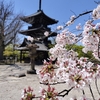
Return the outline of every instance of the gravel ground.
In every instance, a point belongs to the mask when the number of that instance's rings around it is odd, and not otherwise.
[[[21,93],[23,89],[28,87],[29,86],[33,88],[34,89],[34,93],[38,95],[36,96],[39,96],[39,91],[40,87],[46,87],[46,85],[40,84],[39,81],[38,75],[34,74],[33,76],[33,74],[29,75],[31,74],[26,74],[26,71],[30,68],[30,64],[16,64],[16,66],[14,65],[0,65],[0,100],[21,100]],[[63,98],[60,100],[70,100],[69,98],[72,96],[77,95],[78,97],[82,95],[82,92],[80,91],[74,90],[72,91],[67,95]],[[65,89],[69,89],[68,88],[66,84],[60,84],[52,86],[55,87],[58,91],[59,92]],[[94,84],[92,84],[92,87],[95,98],[98,98],[100,97],[100,95],[98,95],[97,91]],[[92,98],[88,88],[85,88],[85,92],[88,97],[91,98]],[[18,76],[19,74],[23,74],[24,72],[26,76],[22,77],[15,77]],[[43,66],[38,66],[36,65],[35,67],[37,71]],[[100,81],[98,81],[99,87],[100,85]],[[38,99],[33,99],[36,100],[40,100]],[[95,99],[97,100],[99,99]]]

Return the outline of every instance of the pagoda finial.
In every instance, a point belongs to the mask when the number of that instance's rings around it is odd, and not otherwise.
[[[41,0],[39,0],[39,10],[41,10]]]

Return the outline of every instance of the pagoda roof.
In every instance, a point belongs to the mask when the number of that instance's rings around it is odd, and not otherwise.
[[[38,27],[40,28],[35,28],[26,30],[22,30],[18,32],[24,35],[29,36],[36,38],[34,37],[39,37],[44,36],[44,32],[47,30],[43,28],[45,27]]]
[[[42,36],[44,36],[44,32],[49,30],[43,27],[38,27],[40,28],[27,29],[29,30],[22,30],[18,32],[24,35],[29,36],[30,36],[34,38],[44,37]],[[58,34],[55,32],[51,32],[53,33],[49,36],[56,36]]]
[[[46,15],[42,10],[38,10],[37,12],[33,14],[28,16],[24,16],[20,18],[22,20],[27,23],[32,24],[37,24],[35,23],[46,25],[50,25],[55,24],[59,21],[54,19],[53,19]]]

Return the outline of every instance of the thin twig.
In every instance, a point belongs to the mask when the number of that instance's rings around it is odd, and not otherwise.
[[[95,83],[98,94],[100,95],[100,93],[97,83],[97,78],[95,78]]]
[[[73,87],[68,90],[66,90],[66,89],[58,93],[58,96],[66,97],[64,96],[68,95],[68,93],[75,87]],[[65,92],[67,93],[64,93]],[[65,94],[62,94],[63,93]]]
[[[100,1],[93,1],[97,4],[100,4]]]
[[[31,99],[40,98],[41,98],[41,96],[36,96],[38,97],[34,97]]]
[[[98,56],[100,59],[100,52],[99,54],[100,44],[100,39],[99,37],[98,48]]]
[[[85,93],[83,89],[82,90],[83,95],[85,95]]]
[[[49,84],[50,85],[62,84],[67,83],[65,82],[61,82],[49,83],[44,83],[40,82],[40,84],[47,85]]]

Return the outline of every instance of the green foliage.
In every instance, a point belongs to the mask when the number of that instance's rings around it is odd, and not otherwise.
[[[84,57],[88,57],[89,59],[93,58],[92,52],[88,51],[90,52],[85,53],[82,51],[83,47],[82,45],[66,45],[66,49],[70,50],[71,49],[72,49],[78,53],[78,56],[79,58],[83,56]]]
[[[29,57],[29,51],[23,51],[23,55],[25,58]]]
[[[15,55],[19,56],[20,54],[20,52],[16,50],[13,49],[13,45],[11,44],[9,44],[9,45],[5,47],[5,51],[3,52],[4,56],[10,57],[11,56],[17,56]]]
[[[49,48],[53,48],[55,45],[56,44],[52,44],[50,43],[48,44]]]

